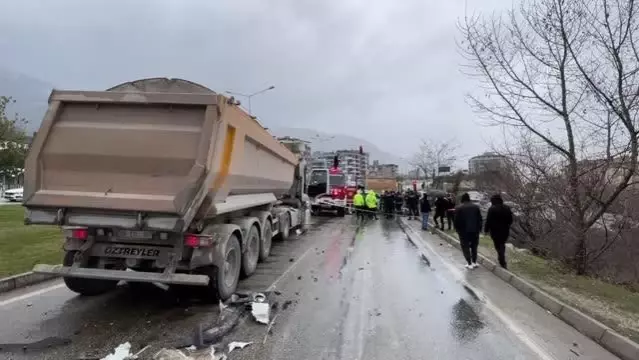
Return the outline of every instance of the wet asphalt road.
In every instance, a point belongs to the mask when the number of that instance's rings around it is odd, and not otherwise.
[[[275,319],[271,334],[266,334],[266,326],[255,323],[247,314],[221,342],[220,351],[229,341],[245,341],[254,343],[229,355],[229,359],[491,359],[578,359],[607,360],[616,358],[521,296],[518,292],[481,268],[467,274],[460,269],[461,255],[431,235],[423,233],[423,244],[410,242],[395,220],[378,220],[358,227],[350,216],[342,219],[323,219],[305,235],[274,246],[271,258],[259,266],[257,273],[239,285],[246,292],[272,290],[269,299]],[[57,281],[0,296],[0,359],[63,359],[100,358],[123,341],[130,341],[136,350],[150,344],[146,358],[162,347],[187,343],[198,324],[211,324],[218,320],[218,306],[198,303],[191,299],[181,298],[153,286],[142,289],[131,289],[125,286],[108,295],[91,298],[77,297]],[[488,301],[482,293],[495,294]]]

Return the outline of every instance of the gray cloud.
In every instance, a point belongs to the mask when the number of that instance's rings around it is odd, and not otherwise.
[[[416,149],[419,139],[428,137],[459,138],[465,154],[472,155],[485,149],[485,141],[498,132],[478,126],[463,97],[473,84],[459,72],[460,59],[455,44],[456,22],[464,13],[464,0],[426,1],[422,0],[386,1],[344,0],[338,1],[286,0],[208,1],[166,0],[124,1],[108,0],[29,0],[3,3],[0,25],[0,65],[52,83],[61,88],[80,88],[101,89],[132,79],[155,76],[181,77],[204,84],[218,91],[229,90],[248,92],[274,84],[277,89],[253,99],[253,110],[266,126],[308,127],[327,132],[345,133],[370,140],[385,150],[407,157]],[[484,0],[473,7],[490,11],[503,0]]]

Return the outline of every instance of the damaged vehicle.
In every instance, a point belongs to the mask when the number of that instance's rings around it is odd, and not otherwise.
[[[280,143],[254,118],[241,109],[238,102],[193,82],[179,79],[153,78],[124,83],[105,91],[53,91],[49,98],[49,108],[31,146],[26,162],[24,191],[25,223],[59,225],[64,229],[64,257],[61,265],[35,265],[34,272],[61,275],[69,289],[84,295],[100,294],[115,288],[119,281],[156,283],[202,287],[208,295],[225,300],[235,292],[239,279],[253,274],[259,262],[268,258],[273,238],[287,239],[295,229],[301,229],[309,223],[310,205],[306,193],[305,163],[302,157]]]

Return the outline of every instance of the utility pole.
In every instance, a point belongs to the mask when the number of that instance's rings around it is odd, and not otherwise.
[[[225,91],[225,93],[232,95],[244,97],[247,99],[248,105],[248,109],[249,115],[253,116],[252,115],[252,110],[251,103],[252,97],[266,92],[274,89],[276,87],[272,85],[272,86],[253,93],[247,94],[229,91]]]

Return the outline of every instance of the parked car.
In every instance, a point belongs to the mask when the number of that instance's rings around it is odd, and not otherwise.
[[[11,202],[22,202],[23,198],[23,188],[17,188],[15,189],[5,190],[3,196],[5,199]]]

